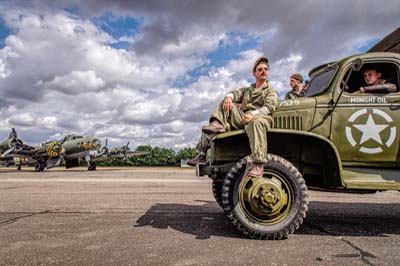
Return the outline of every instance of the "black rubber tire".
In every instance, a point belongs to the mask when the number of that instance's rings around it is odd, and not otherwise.
[[[35,172],[40,172],[44,171],[46,165],[45,164],[43,161],[38,161],[35,166]]]
[[[221,208],[223,208],[222,203],[222,181],[217,181],[213,180],[212,185],[212,189],[214,197],[216,201]]]
[[[40,170],[40,164],[38,161],[35,166],[35,172],[39,172]]]
[[[271,154],[267,154],[267,161],[264,165],[264,178],[267,179],[270,173],[277,175],[286,183],[288,187],[286,191],[292,199],[292,204],[285,211],[288,213],[280,221],[269,224],[267,220],[262,224],[249,217],[248,213],[241,208],[239,201],[239,192],[240,184],[244,176],[247,162],[247,158],[243,158],[232,167],[225,176],[222,188],[222,206],[228,217],[235,226],[240,231],[250,238],[257,239],[282,239],[287,238],[289,234],[293,233],[302,224],[308,210],[308,196],[306,184],[301,174],[291,163],[279,156]]]
[[[90,163],[90,164],[88,168],[88,171],[95,171],[96,169],[96,163],[97,162],[93,161],[91,162]]]
[[[46,163],[44,162],[43,161],[40,165],[40,171],[44,171],[46,166]]]

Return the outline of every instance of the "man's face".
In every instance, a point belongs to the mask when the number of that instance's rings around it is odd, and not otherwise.
[[[379,81],[381,77],[381,73],[380,73],[373,69],[369,70],[367,69],[364,73],[364,78],[367,85],[374,85],[378,84]]]
[[[300,81],[294,78],[290,78],[290,86],[293,90],[294,86],[295,86],[299,84],[300,82]]]
[[[268,80],[269,68],[267,64],[262,62],[263,63],[258,64],[256,68],[254,73],[252,74],[254,75],[256,79],[261,80]]]

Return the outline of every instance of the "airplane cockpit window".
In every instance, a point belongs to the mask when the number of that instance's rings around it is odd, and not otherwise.
[[[350,68],[347,72],[342,83],[341,84],[341,88],[347,93],[388,93],[399,92],[399,70],[396,64],[390,63],[365,63],[360,71],[352,71],[347,83],[345,82],[348,77],[350,73]],[[364,72],[368,69],[376,69],[381,75],[378,83],[382,86],[371,87],[371,85],[367,83],[364,77]]]
[[[74,140],[77,139],[83,138],[83,136],[71,134],[72,135],[69,135],[65,136],[63,142],[68,141]]]

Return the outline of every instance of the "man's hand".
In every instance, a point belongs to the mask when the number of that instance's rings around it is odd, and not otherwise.
[[[231,97],[225,97],[225,99],[223,103],[223,108],[225,111],[232,110],[233,106],[234,106],[233,101]]]
[[[247,125],[252,118],[254,116],[249,113],[248,113],[244,115],[243,116],[241,122],[243,125]]]

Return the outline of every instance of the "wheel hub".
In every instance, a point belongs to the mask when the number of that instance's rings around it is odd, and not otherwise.
[[[274,223],[278,222],[285,217],[291,204],[289,193],[285,182],[275,176],[271,176],[270,178],[260,177],[245,177],[242,182],[239,195],[242,208],[258,222],[267,223]]]
[[[262,199],[261,203],[266,206],[269,207],[270,207],[276,202],[276,198],[274,194],[270,192],[262,191],[263,198],[262,196],[261,200]]]

